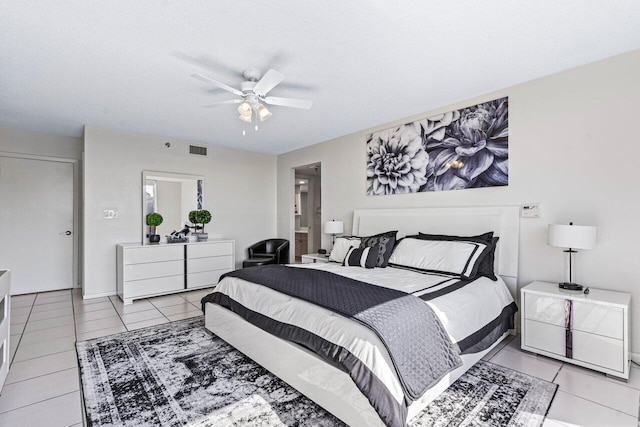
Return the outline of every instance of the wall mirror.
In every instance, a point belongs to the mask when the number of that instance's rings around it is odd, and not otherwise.
[[[143,171],[142,182],[143,203],[142,216],[142,241],[144,245],[149,243],[147,236],[149,228],[146,224],[146,215],[155,212],[163,216],[163,223],[155,230],[161,237],[161,241],[166,241],[166,236],[175,230],[180,230],[189,222],[188,215],[191,210],[202,209],[204,186],[204,176],[152,171]]]

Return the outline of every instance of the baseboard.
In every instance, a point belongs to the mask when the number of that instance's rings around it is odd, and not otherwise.
[[[103,293],[86,295],[87,294],[83,295],[83,299],[91,299],[104,297],[113,296],[117,295],[117,292],[107,292]]]
[[[630,353],[630,357],[633,362],[639,365],[640,365],[640,353]]]

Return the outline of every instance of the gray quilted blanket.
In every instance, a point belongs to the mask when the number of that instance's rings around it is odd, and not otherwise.
[[[441,379],[446,374],[462,364],[458,347],[451,342],[446,331],[433,311],[425,302],[414,296],[403,292],[366,283],[321,270],[297,268],[280,265],[267,265],[236,270],[225,275],[238,278],[265,286],[297,298],[308,301],[360,322],[375,332],[386,347],[402,384],[407,401],[413,401]]]

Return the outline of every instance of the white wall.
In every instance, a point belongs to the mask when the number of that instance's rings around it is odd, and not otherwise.
[[[236,261],[239,266],[245,256],[246,248],[257,241],[274,236],[276,229],[276,156],[208,146],[209,154],[206,158],[188,154],[189,141],[179,141],[167,138],[129,133],[93,127],[85,127],[84,138],[85,172],[84,176],[85,264],[83,287],[85,298],[116,293],[116,244],[124,242],[140,242],[142,233],[142,171],[146,170],[201,175],[205,177],[204,208],[211,211],[213,218],[206,228],[210,238],[229,238],[236,240]],[[116,209],[119,213],[118,219],[103,219],[103,209]],[[172,143],[170,148],[165,147],[166,142]]]
[[[546,228],[549,223],[569,223],[598,226],[598,243],[594,249],[578,253],[577,281],[590,286],[632,293],[632,325],[640,326],[640,276],[637,272],[640,231],[640,189],[637,160],[640,156],[640,138],[637,130],[640,99],[640,50],[447,106],[278,156],[278,235],[288,237],[292,229],[290,210],[293,205],[292,168],[322,161],[322,219],[345,220],[345,230],[351,231],[352,214],[355,208],[424,207],[514,205],[532,202],[542,203],[542,218],[521,220],[519,279],[520,287],[536,279],[556,282],[563,279],[563,255],[560,248],[546,246]],[[366,196],[365,145],[367,133],[504,96],[509,96],[510,138],[509,183],[507,187],[385,196]],[[640,352],[640,327],[631,328],[633,352]],[[330,236],[323,237],[324,247],[330,247]]]

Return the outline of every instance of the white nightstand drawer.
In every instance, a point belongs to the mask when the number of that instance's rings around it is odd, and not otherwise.
[[[623,339],[624,329],[624,313],[622,308],[613,307],[595,304],[590,302],[573,301],[573,329],[581,331],[593,333],[621,340]]]
[[[525,318],[553,325],[564,327],[565,300],[557,297],[547,296],[529,293],[525,293],[525,311]]]
[[[522,339],[525,346],[559,355],[564,357],[566,353],[565,344],[565,328],[537,321],[526,319],[524,327],[525,333]]]
[[[178,275],[183,274],[184,268],[184,261],[180,260],[178,261],[171,261],[155,263],[133,264],[125,266],[125,281],[132,281],[155,278]]]
[[[603,336],[573,330],[573,359],[615,370],[622,373],[624,370],[624,342],[621,340],[614,339]]]
[[[226,269],[233,269],[233,264],[232,255],[227,256],[209,257],[204,258],[190,259],[187,260],[187,273],[196,273],[215,270]]]

